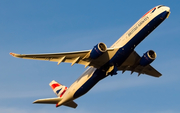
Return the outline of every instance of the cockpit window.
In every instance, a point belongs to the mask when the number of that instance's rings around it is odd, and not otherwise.
[[[153,13],[156,9],[155,7],[151,13]]]
[[[156,8],[164,7],[163,6],[165,5],[161,5]]]

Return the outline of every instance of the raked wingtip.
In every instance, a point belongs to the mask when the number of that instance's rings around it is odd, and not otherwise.
[[[11,52],[9,53],[11,56],[15,56],[16,54]]]

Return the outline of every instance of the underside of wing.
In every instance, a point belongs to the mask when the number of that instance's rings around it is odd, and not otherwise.
[[[136,72],[139,74],[137,75],[144,74],[145,74],[156,77],[160,77],[162,74],[160,73],[150,65],[144,66],[139,65],[139,62],[141,58],[135,51],[131,53],[131,54],[126,60],[119,68],[118,66],[118,70],[123,72],[124,73],[126,71],[131,71],[131,73]]]
[[[10,53],[12,56],[25,59],[41,60],[56,62],[58,62],[57,64],[59,65],[61,62],[72,63],[73,66],[76,63],[84,65],[88,65],[89,61],[88,61],[85,59],[82,58],[90,51],[88,50],[86,51],[71,52],[61,53],[57,53],[41,54],[20,54]]]
[[[57,53],[41,54],[22,54],[10,53],[10,55],[14,56],[14,57],[26,59],[41,60],[56,62],[57,62],[58,66],[61,62],[71,63],[71,65],[72,67],[75,63],[85,65],[85,67],[90,66],[97,68],[99,68],[103,65],[108,61],[109,61],[110,57],[111,57],[111,53],[114,53],[113,49],[106,49],[108,50],[99,57],[95,59],[93,59],[89,58],[89,53],[90,55],[91,50],[81,51],[69,52],[61,53]]]

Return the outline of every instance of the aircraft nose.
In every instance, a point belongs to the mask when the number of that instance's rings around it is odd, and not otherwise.
[[[165,8],[164,6],[165,11],[170,12],[170,8],[166,6]]]
[[[171,12],[170,13],[170,8],[166,6],[167,7],[164,7],[166,12],[168,13],[166,18],[168,18]]]
[[[163,11],[163,13],[161,15],[161,19],[164,19],[169,17],[170,13],[170,8],[166,6],[164,6],[161,8]]]

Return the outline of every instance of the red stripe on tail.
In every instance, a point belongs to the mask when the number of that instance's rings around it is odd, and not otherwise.
[[[66,86],[64,90],[61,94],[60,97],[62,97],[65,92],[67,89],[67,88]]]

